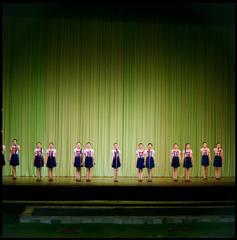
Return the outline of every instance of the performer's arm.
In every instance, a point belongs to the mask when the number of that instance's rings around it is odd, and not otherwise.
[[[210,162],[212,162],[210,151],[209,149],[209,154],[208,152]]]
[[[170,165],[172,162],[172,152],[171,150],[170,157]]]

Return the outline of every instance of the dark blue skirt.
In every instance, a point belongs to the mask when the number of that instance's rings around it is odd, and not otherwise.
[[[78,168],[82,167],[82,161],[81,157],[77,157],[79,156],[75,157],[74,162],[74,167]]]
[[[184,160],[183,167],[187,169],[192,168],[192,164],[191,157],[188,157],[184,158]]]
[[[43,163],[43,156],[36,156],[35,158],[34,165],[36,168],[40,168],[43,167],[44,163],[43,165],[44,161]]]
[[[4,154],[0,153],[0,166],[4,166],[6,163],[5,164],[5,159]]]
[[[177,168],[180,167],[179,157],[173,157],[172,160],[171,167]]]
[[[152,157],[147,157],[146,160],[146,168],[151,169],[155,167],[154,158]]]
[[[48,157],[47,164],[45,165],[49,168],[57,167],[56,166],[56,161],[55,157]]]
[[[215,156],[213,164],[214,167],[222,167],[222,157],[220,156]]]
[[[137,163],[136,167],[139,169],[143,169],[145,167],[144,164],[144,158],[139,158],[137,159]]]
[[[92,168],[93,166],[93,158],[91,157],[86,157],[85,160],[85,167],[88,168]]]
[[[208,155],[203,155],[201,161],[201,165],[207,167],[205,166],[209,166],[209,159]]]
[[[15,166],[19,165],[19,158],[18,154],[13,154],[11,155],[10,164],[11,166]]]
[[[117,160],[114,156],[112,164],[112,168],[115,168],[116,169],[120,167],[121,165],[119,157],[117,157]]]

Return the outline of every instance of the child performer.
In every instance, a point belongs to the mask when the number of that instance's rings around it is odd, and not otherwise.
[[[145,151],[146,158],[146,162],[145,164],[148,171],[148,182],[152,182],[152,168],[156,167],[155,166],[154,156],[155,152],[154,149],[151,148],[153,147],[152,143],[148,143],[147,148]]]
[[[114,143],[114,149],[112,151],[112,168],[114,168],[114,182],[118,182],[118,169],[121,165],[122,164],[121,153],[120,149],[118,147],[118,143]]]
[[[214,160],[213,165],[215,168],[215,174],[216,180],[220,180],[220,176],[221,168],[224,162],[223,152],[223,148],[222,150],[220,143],[217,143],[216,146],[216,148],[214,148],[215,157]]]
[[[76,169],[76,181],[81,181],[81,170],[83,158],[82,153],[81,143],[79,142],[77,142],[76,148],[74,150],[74,166]]]
[[[52,143],[49,144],[49,149],[47,149],[47,160],[46,158],[47,163],[46,165],[48,168],[48,175],[49,181],[53,181],[53,168],[56,167],[56,149],[54,148],[54,144]]]
[[[12,167],[13,176],[13,180],[17,179],[16,178],[16,166],[20,165],[19,164],[19,155],[20,147],[17,143],[17,139],[13,139],[12,142],[12,146],[10,148],[10,154],[9,156],[10,164]]]
[[[176,143],[173,144],[173,149],[171,151],[170,159],[171,167],[173,167],[173,180],[176,181],[177,181],[178,173],[178,167],[180,167],[180,156],[181,152],[178,148],[178,144]]]
[[[36,167],[37,173],[37,179],[35,180],[40,181],[41,181],[41,167],[45,166],[44,165],[44,161],[43,154],[44,152],[42,148],[42,144],[39,142],[38,141],[35,149],[34,152],[34,166]]]
[[[191,144],[187,143],[186,142],[185,149],[183,152],[183,166],[185,169],[185,181],[190,182],[190,168],[192,168],[193,164],[193,153],[191,149],[190,150],[190,145]]]
[[[142,179],[142,173],[143,169],[145,166],[145,151],[143,147],[143,143],[139,143],[138,147],[140,148],[138,150],[137,148],[136,155],[137,159],[136,163],[136,167],[138,170],[138,181],[140,181],[141,183]]]
[[[6,163],[5,162],[5,156],[4,156],[6,148],[5,145],[2,145],[0,152],[0,165],[2,168],[3,170],[3,165],[4,167]]]
[[[210,150],[207,146],[207,144],[208,143],[204,142],[203,141],[202,148],[200,149],[202,157],[201,160],[201,164],[203,167],[203,179],[206,180],[207,180],[207,168],[209,165],[209,159],[211,162]]]
[[[91,149],[91,144],[89,141],[86,146],[86,149],[84,151],[84,159],[83,164],[86,168],[86,181],[89,182],[91,181],[92,175],[92,170],[91,168],[95,165],[94,156],[94,151],[95,150]]]

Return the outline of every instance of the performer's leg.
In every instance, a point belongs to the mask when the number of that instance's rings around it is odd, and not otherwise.
[[[89,178],[91,181],[92,177],[92,168],[89,168]]]
[[[178,173],[178,168],[174,168],[174,178],[176,181]]]
[[[13,166],[12,169],[13,178],[16,178],[16,166]]]
[[[190,180],[190,169],[191,168],[187,169],[187,180]]]
[[[218,167],[215,167],[215,177],[218,178]]]
[[[40,169],[41,168],[36,168],[37,174],[37,180],[39,180],[41,178]]]

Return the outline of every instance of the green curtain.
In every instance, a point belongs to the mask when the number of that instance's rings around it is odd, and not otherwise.
[[[58,176],[73,176],[75,172],[73,165],[73,151],[76,141],[80,140],[85,148],[85,142],[90,141],[95,151],[96,165],[93,169],[93,176],[112,176],[111,159],[111,152],[114,142],[118,142],[123,155],[123,165],[119,171],[120,176],[136,176],[135,153],[138,143],[143,142],[146,148],[147,142],[153,142],[157,163],[152,176],[172,176],[172,171],[169,161],[169,156],[173,143],[177,142],[182,151],[186,142],[190,142],[194,153],[194,165],[191,176],[201,176],[200,149],[203,141],[207,141],[213,158],[213,149],[217,140],[223,145],[225,161],[221,175],[230,177],[235,176],[235,123],[234,26],[225,24],[192,24],[187,23],[167,24],[151,21],[116,20],[105,18],[82,18],[50,17],[46,18],[28,13],[23,16],[8,15],[9,6],[3,8],[3,142],[7,147],[6,159],[8,158],[11,139],[16,137],[21,147],[18,176],[35,176],[35,169],[33,165],[33,153],[36,142],[41,140],[45,151],[51,141],[55,143],[58,164],[54,174]],[[4,176],[12,174],[8,162],[3,171]],[[214,167],[210,166],[209,174],[214,175]],[[43,175],[47,175],[47,169],[43,168]]]

